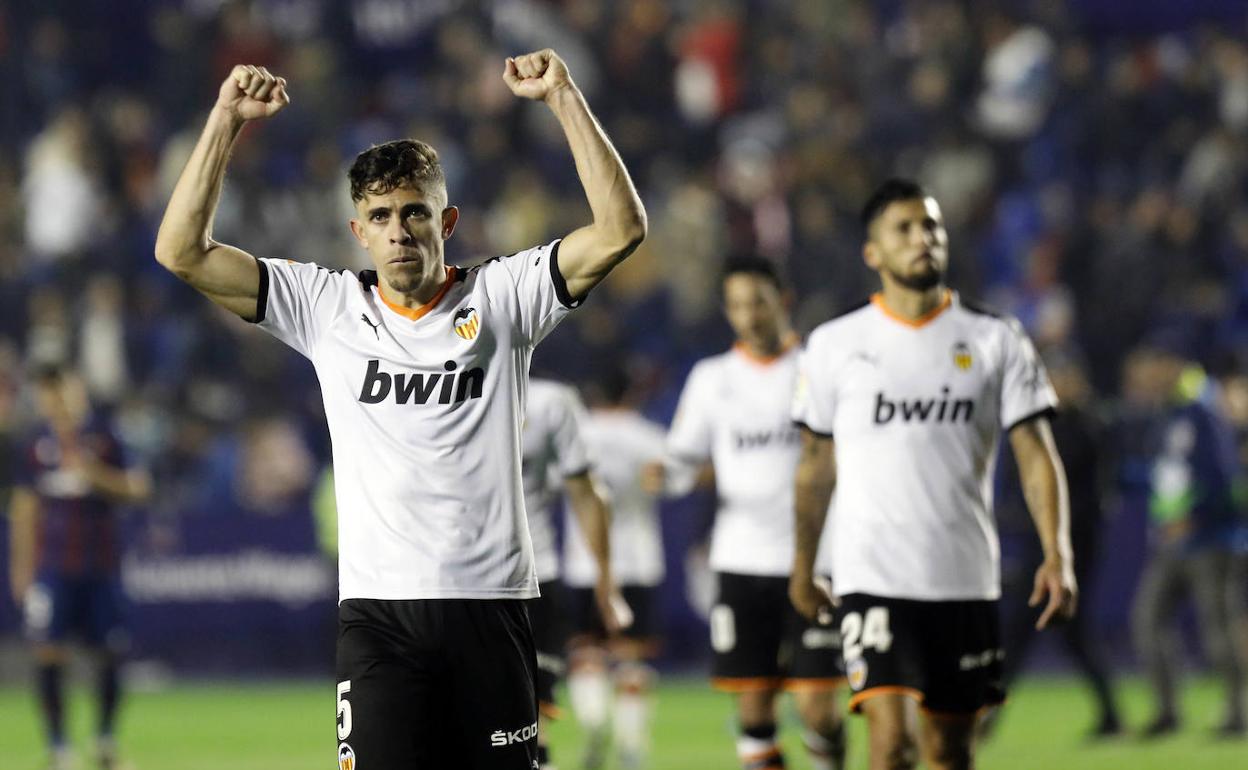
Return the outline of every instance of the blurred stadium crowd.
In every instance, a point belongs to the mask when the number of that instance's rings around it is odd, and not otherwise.
[[[37,361],[72,361],[82,370],[96,402],[113,409],[125,437],[157,478],[153,517],[247,513],[303,516],[329,453],[314,372],[297,354],[197,298],[155,263],[152,246],[159,217],[220,83],[233,63],[258,63],[288,78],[293,104],[277,121],[248,128],[230,170],[215,235],[256,253],[361,270],[367,257],[349,238],[345,167],[368,144],[410,134],[434,144],[446,168],[451,199],[464,213],[447,258],[464,265],[551,239],[580,223],[587,213],[572,164],[554,120],[510,97],[500,77],[504,55],[546,46],[558,49],[627,163],[650,213],[651,237],[537,353],[535,369],[580,384],[620,356],[634,361],[644,411],[666,422],[691,362],[731,343],[719,309],[718,267],[730,255],[758,253],[781,264],[796,286],[796,317],[802,331],[864,299],[874,287],[861,261],[857,211],[874,184],[895,173],[922,179],[942,203],[953,243],[952,285],[1019,316],[1042,349],[1060,348],[1088,363],[1092,383],[1104,398],[1119,394],[1122,362],[1136,343],[1160,327],[1182,332],[1195,358],[1226,369],[1248,342],[1248,23],[1235,2],[1187,4],[1209,13],[1207,21],[1126,15],[1136,29],[1121,32],[1123,3],[815,0],[576,0],[352,0],[177,0],[98,3],[17,0],[0,9],[0,395],[0,433],[23,428],[22,370]]]

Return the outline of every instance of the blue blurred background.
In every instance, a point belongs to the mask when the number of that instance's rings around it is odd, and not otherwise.
[[[328,441],[313,370],[299,355],[216,308],[164,272],[152,257],[155,226],[222,80],[234,63],[261,64],[289,79],[293,104],[278,119],[248,128],[238,145],[215,227],[216,237],[256,253],[360,270],[367,257],[349,238],[345,168],[368,144],[410,134],[440,151],[452,200],[464,211],[447,259],[464,265],[549,240],[589,216],[564,139],[546,112],[512,98],[500,79],[504,56],[548,46],[559,51],[628,165],[650,213],[651,237],[538,351],[533,370],[584,385],[610,362],[627,361],[642,411],[665,424],[690,365],[732,343],[719,308],[718,268],[730,256],[755,253],[780,263],[795,286],[794,314],[802,332],[866,298],[875,280],[861,263],[857,210],[875,184],[893,173],[922,179],[943,204],[952,240],[952,285],[1018,316],[1042,349],[1062,351],[1085,365],[1104,432],[1104,559],[1086,605],[1122,665],[1131,662],[1127,615],[1148,544],[1146,463],[1132,439],[1142,419],[1123,366],[1139,341],[1161,328],[1181,330],[1192,359],[1217,375],[1210,395],[1229,422],[1248,424],[1236,397],[1248,334],[1248,18],[1243,1],[926,2],[831,0],[498,0],[6,1],[0,12],[0,453],[28,428],[31,409],[23,373],[40,361],[72,361],[83,372],[95,402],[109,410],[131,451],[156,476],[156,501],[129,517],[125,580],[133,602],[134,656],[186,674],[327,672],[332,661],[333,558],[319,541],[313,511],[324,504]],[[668,667],[696,667],[706,655],[705,630],[695,606],[705,586],[695,547],[705,538],[715,501],[707,495],[664,506],[669,580],[663,598]],[[1006,561],[1030,535],[1007,490],[1002,499]],[[0,600],[0,636],[14,661],[19,617],[5,589]]]

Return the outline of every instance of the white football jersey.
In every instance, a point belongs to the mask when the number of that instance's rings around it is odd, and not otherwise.
[[[792,396],[797,370],[799,352],[796,345],[767,361],[752,356],[740,345],[729,352],[699,361],[688,376],[667,440],[669,463],[695,464],[710,460],[714,468],[718,506],[711,537],[710,565],[715,571],[767,576],[787,576],[791,572],[794,549],[794,476],[800,445],[800,436],[791,418]]]
[[[916,323],[891,315],[878,294],[871,303],[821,325],[811,335],[802,355],[793,418],[815,432],[834,438],[838,483],[819,549],[819,572],[830,572],[836,594],[862,593],[919,600],[995,599],[1000,595],[999,544],[991,507],[993,473],[1001,431],[1056,407],[1057,399],[1033,346],[1016,320],[969,307],[950,291],[941,307]]]
[[[530,379],[522,438],[523,456],[522,470],[525,501],[538,581],[543,583],[559,577],[559,554],[556,546],[553,507],[563,488],[563,479],[582,474],[589,469],[588,452],[582,436],[585,410],[575,389],[549,380]]]
[[[428,304],[416,310],[392,305],[379,295],[376,273],[327,270],[314,264],[262,258],[257,323],[311,360],[318,375],[332,444],[339,526],[340,599],[531,598],[538,594],[531,543],[526,524],[521,477],[521,425],[532,349],[574,306],[557,267],[558,241],[467,269],[448,267],[446,283]]]
[[[640,481],[643,467],[648,463],[661,462],[663,457],[664,433],[662,427],[633,412],[620,409],[599,409],[590,411],[584,433],[596,479],[605,489],[605,495],[611,507],[610,546],[611,567],[616,584],[651,586],[661,583],[665,573],[661,531],[657,498],[642,489]],[[597,567],[575,516],[565,513],[564,581],[574,587],[593,587],[597,577]]]

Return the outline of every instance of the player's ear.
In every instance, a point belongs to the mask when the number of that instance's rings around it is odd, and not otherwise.
[[[367,249],[368,243],[367,239],[365,235],[362,223],[356,219],[351,219],[349,222],[349,226],[353,235],[361,247]]]
[[[458,221],[459,215],[459,211],[457,207],[453,206],[448,206],[442,210],[442,237],[444,241],[450,238]]]
[[[868,240],[864,242],[862,254],[864,263],[873,270],[880,269],[881,259],[878,248],[873,241]]]

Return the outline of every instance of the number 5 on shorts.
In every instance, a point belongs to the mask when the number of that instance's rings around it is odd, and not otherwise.
[[[351,705],[345,696],[351,689],[351,680],[346,680],[337,684],[337,714],[338,720],[337,731],[339,741],[346,740],[352,730]]]
[[[893,639],[889,626],[889,612],[887,607],[870,607],[864,615],[854,612],[845,615],[841,624],[841,631],[843,642],[843,658],[848,661],[859,658],[865,649],[874,649],[882,653],[886,652],[890,649]]]

